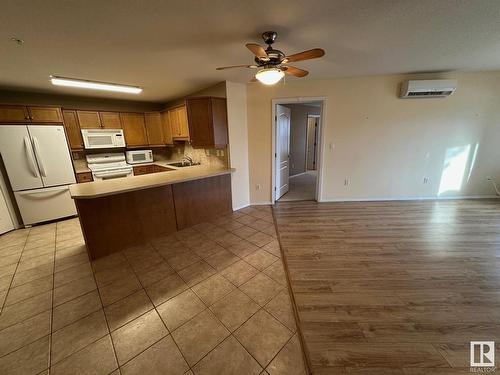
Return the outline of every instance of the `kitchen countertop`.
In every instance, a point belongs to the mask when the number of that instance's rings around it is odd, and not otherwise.
[[[76,184],[70,185],[70,194],[73,199],[90,199],[113,195],[122,193],[168,185],[222,175],[229,174],[236,170],[233,168],[219,168],[209,167],[202,165],[180,168],[172,167],[165,163],[154,162],[149,164],[155,164],[171,168],[176,170],[114,179]]]

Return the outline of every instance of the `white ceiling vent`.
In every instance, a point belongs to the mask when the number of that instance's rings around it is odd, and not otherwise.
[[[401,86],[400,98],[422,98],[445,97],[452,95],[455,91],[457,86],[457,80],[446,80],[408,80],[403,82]]]

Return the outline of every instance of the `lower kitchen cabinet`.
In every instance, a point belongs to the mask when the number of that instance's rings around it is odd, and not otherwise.
[[[78,173],[76,174],[76,178],[78,183],[90,182],[93,181],[92,173],[90,172],[84,172],[82,173]]]

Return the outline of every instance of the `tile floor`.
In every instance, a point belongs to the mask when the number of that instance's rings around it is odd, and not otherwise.
[[[0,374],[223,374],[305,374],[302,352],[291,307],[270,206],[248,208],[141,246],[134,247],[90,263],[87,257],[78,218],[12,232],[0,237]]]

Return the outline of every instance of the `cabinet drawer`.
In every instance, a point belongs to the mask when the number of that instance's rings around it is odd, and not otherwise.
[[[76,178],[77,176],[77,182],[80,183],[89,182],[93,181],[92,173],[90,172],[86,172],[82,173],[77,173]]]
[[[144,166],[135,166],[133,167],[133,171],[134,175],[140,175],[154,173],[155,171],[155,166],[153,165],[148,165]]]

